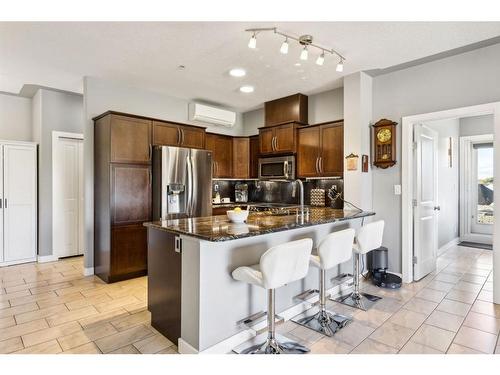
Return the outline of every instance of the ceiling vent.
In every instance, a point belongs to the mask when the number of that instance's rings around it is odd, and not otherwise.
[[[202,104],[196,103],[191,103],[190,107],[191,120],[194,121],[228,127],[230,128],[235,125],[236,117],[236,112],[223,109]]]

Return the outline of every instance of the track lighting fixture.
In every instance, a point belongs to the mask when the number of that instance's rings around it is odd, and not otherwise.
[[[288,44],[288,38],[285,38],[285,40],[282,44],[280,48],[280,52],[283,54],[287,54],[288,52],[289,45]]]
[[[313,43],[313,36],[308,34],[302,35],[299,38],[279,31],[275,26],[271,28],[258,28],[246,29],[245,31],[252,33],[252,35],[248,44],[248,48],[256,49],[256,34],[263,32],[271,32],[285,38],[280,48],[280,53],[287,54],[289,50],[289,46],[288,39],[294,40],[304,47],[303,48],[300,54],[300,60],[308,60],[310,48],[320,49],[321,53],[316,60],[316,64],[322,66],[325,62],[325,54],[335,55],[339,58],[339,62],[336,67],[336,72],[342,72],[345,59],[340,53],[333,49],[318,45]]]
[[[256,48],[257,41],[256,38],[256,34],[255,31],[249,41],[248,46],[249,48],[254,49]]]
[[[303,60],[307,60],[308,58],[308,53],[307,46],[304,46],[304,47],[300,55],[300,59]]]

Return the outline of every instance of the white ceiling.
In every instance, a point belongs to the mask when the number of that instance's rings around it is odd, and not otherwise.
[[[500,35],[500,22],[399,23],[383,22],[293,22],[289,23],[235,22],[168,22],[146,23],[142,22],[64,23],[13,23],[1,22],[0,27],[0,91],[18,93],[24,84],[35,84],[69,91],[82,92],[82,76],[92,76],[118,81],[128,85],[191,100],[205,100],[244,111],[258,107],[265,101],[298,92],[310,94],[342,86],[342,76],[361,70],[382,69],[471,44]],[[327,57],[323,67],[315,65],[316,52],[312,52],[307,63],[299,60],[300,47],[291,41],[289,55],[281,55],[278,50],[283,39],[271,33],[259,34],[256,51],[247,47],[249,35],[244,28],[274,26],[292,35],[312,34],[316,43],[339,50],[347,59],[343,74],[335,71],[336,57]],[[227,73],[233,67],[244,67],[248,73],[244,78],[231,78]],[[242,95],[237,89],[243,84],[255,85],[255,93]],[[176,69],[181,64],[186,66],[185,70]],[[301,67],[294,66],[298,62],[303,62]]]

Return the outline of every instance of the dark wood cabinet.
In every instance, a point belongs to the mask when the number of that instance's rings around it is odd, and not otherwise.
[[[259,128],[260,149],[260,153],[264,155],[295,153],[296,151],[298,123],[289,123],[287,124],[271,127]]]
[[[153,121],[152,141],[154,145],[162,145],[201,149],[205,148],[205,129],[198,127],[179,124],[161,121]]]
[[[259,140],[259,136],[257,135],[255,136],[251,136],[249,139],[250,154],[249,169],[249,178],[258,178],[258,161],[260,153]]]
[[[249,173],[250,155],[250,141],[248,137],[233,137],[233,167],[232,165],[233,172],[233,178],[239,178],[244,179],[249,178],[250,172]]]
[[[233,137],[210,133],[206,133],[206,149],[212,151],[213,170],[212,173],[214,178],[232,178],[233,174]]]
[[[294,122],[304,124],[308,124],[308,96],[299,93],[267,102],[265,104],[265,126],[272,126],[285,123]]]
[[[151,159],[150,144],[151,121],[143,119],[114,115],[111,115],[111,126],[110,130],[111,134],[111,162],[124,163],[149,163]]]
[[[94,273],[106,282],[114,282],[147,274],[147,246],[146,231],[142,224],[151,220],[151,120],[109,112],[94,119],[95,123],[94,131]]]
[[[317,177],[342,177],[344,164],[343,155],[343,122],[338,121],[336,122],[327,123],[300,128],[298,132],[297,172],[298,178]]]

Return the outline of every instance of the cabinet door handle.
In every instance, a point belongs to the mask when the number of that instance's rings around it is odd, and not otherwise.
[[[181,131],[179,127],[177,129],[178,136],[177,140],[177,144],[180,145],[181,143]]]
[[[271,142],[271,146],[273,152],[274,150],[274,138],[276,137],[273,136]]]
[[[319,169],[318,165],[319,161],[319,157],[317,157],[316,160],[315,169],[316,167],[316,173],[319,174]]]
[[[323,161],[322,157],[319,157],[319,163],[320,173],[323,173]]]
[[[183,129],[179,129],[181,130],[182,139],[181,137],[181,144],[184,144],[185,138],[185,134]]]
[[[278,139],[276,135],[275,137],[275,151],[279,150],[278,149]]]

